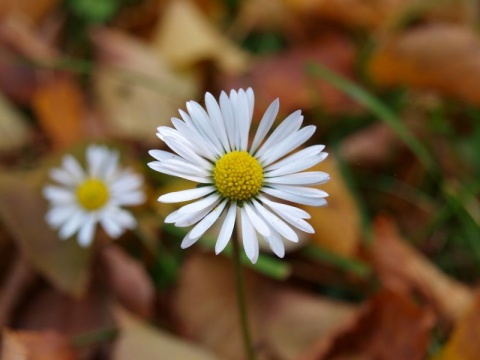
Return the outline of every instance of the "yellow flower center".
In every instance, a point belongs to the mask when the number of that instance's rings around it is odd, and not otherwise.
[[[216,163],[213,172],[213,178],[215,186],[221,195],[232,200],[245,201],[257,194],[262,186],[263,180],[263,169],[259,162],[246,151],[233,151],[222,156]]]
[[[87,179],[87,180],[77,187],[76,192],[77,199],[81,206],[85,209],[91,211],[97,210],[103,207],[107,202],[109,198],[109,192],[107,186],[101,181],[95,178]]]

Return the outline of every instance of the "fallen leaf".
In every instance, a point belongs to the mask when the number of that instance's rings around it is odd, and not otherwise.
[[[14,101],[24,105],[30,106],[33,96],[39,85],[39,80],[48,70],[36,67],[32,64],[27,64],[26,60],[43,63],[47,63],[53,59],[57,52],[48,45],[28,23],[25,17],[8,17],[0,22],[0,87],[5,94]]]
[[[21,113],[16,110],[4,97],[0,95],[0,132],[2,140],[0,143],[0,155],[17,149],[25,145],[28,140],[31,133],[31,130],[26,120]]]
[[[392,86],[404,85],[434,90],[446,95],[453,96],[477,105],[480,104],[480,39],[474,31],[462,26],[445,24],[437,24],[415,28],[392,37],[380,45],[373,54],[370,60],[369,70],[373,78],[381,85]]]
[[[48,13],[54,9],[59,2],[59,0],[41,0],[37,1],[23,0],[4,0],[0,2],[0,18],[12,17],[14,16],[27,18],[30,22],[37,23],[43,19]]]
[[[433,315],[427,310],[422,308],[411,299],[406,296],[387,291],[382,291],[374,296],[361,307],[358,312],[344,328],[328,337],[322,338],[299,359],[304,360],[356,360],[360,359],[417,360],[425,359],[429,344],[429,334],[433,324]]]
[[[60,240],[57,234],[49,227],[44,219],[47,209],[47,204],[33,184],[37,176],[33,173],[23,175],[3,174],[0,178],[0,219],[4,224],[21,250],[32,265],[61,290],[75,296],[80,296],[84,291],[87,284],[91,254],[91,248],[81,248],[74,239],[64,241]]]
[[[372,263],[384,287],[398,293],[409,294],[421,294],[441,316],[448,320],[458,321],[470,306],[473,300],[472,292],[464,285],[444,274],[427,259],[413,248],[401,237],[392,220],[384,216],[379,216],[374,223],[374,237],[371,249]]]
[[[312,295],[281,285],[250,271],[245,271],[245,287],[253,344],[259,359],[290,359],[295,358],[315,342],[318,338],[342,326],[353,313],[353,306],[344,303],[317,298]],[[184,264],[172,302],[174,320],[180,334],[210,349],[222,359],[245,359],[244,350],[239,322],[233,268],[233,263],[219,256],[197,254],[190,257]]]
[[[71,146],[84,138],[83,120],[85,115],[83,93],[73,76],[66,74],[51,74],[48,79],[38,88],[33,97],[33,108],[38,118],[40,124],[54,145],[58,149],[64,149]]]
[[[132,258],[119,247],[110,243],[102,248],[101,254],[106,267],[109,284],[122,305],[135,314],[144,318],[149,318],[153,311],[155,292],[154,288],[149,276],[144,267],[141,263]]]
[[[158,25],[153,38],[152,45],[158,56],[165,59],[172,67],[185,70],[202,61],[211,60],[225,73],[237,73],[246,69],[248,61],[248,56],[222,34],[220,29],[215,28],[191,0],[177,0],[169,2]]]
[[[322,171],[327,172],[330,176],[331,180],[320,187],[330,195],[327,199],[328,203],[326,207],[309,207],[307,210],[311,217],[309,221],[315,230],[315,234],[311,235],[311,242],[335,253],[347,257],[351,257],[355,256],[361,236],[361,224],[359,208],[354,198],[342,177],[337,162],[331,154],[326,160],[311,169],[313,171]]]
[[[251,86],[255,91],[255,104],[258,109],[266,109],[275,98],[280,98],[282,114],[300,109],[307,110],[319,106],[326,112],[339,114],[351,113],[359,110],[359,106],[343,93],[332,85],[322,80],[314,78],[307,70],[308,64],[322,63],[333,71],[339,73],[348,78],[352,78],[355,54],[352,42],[344,36],[335,34],[324,36],[305,46],[294,47],[278,54],[262,57],[252,64],[251,70],[236,77],[232,77],[227,83],[228,87],[234,88]]]
[[[95,87],[100,109],[104,116],[111,135],[122,138],[138,140],[144,143],[156,143],[155,129],[162,125],[170,125],[170,118],[178,114],[177,109],[182,106],[184,101],[194,98],[197,88],[196,82],[181,76],[174,72],[161,59],[156,57],[151,49],[147,45],[134,38],[113,30],[104,28],[93,32],[92,39],[98,54],[99,65],[94,74]]]
[[[114,315],[120,329],[120,334],[114,346],[112,360],[129,360],[133,359],[150,360],[182,360],[186,359],[191,360],[213,360],[217,358],[206,350],[179,338],[175,337],[161,329],[155,328],[135,317],[119,307],[114,307]]]
[[[480,343],[478,340],[480,337],[480,297],[477,293],[471,306],[459,320],[454,329],[447,343],[437,356],[434,357],[434,360],[476,360],[480,358]]]
[[[400,139],[392,129],[386,123],[376,123],[358,131],[347,137],[342,141],[341,148],[342,157],[348,162],[353,165],[357,165],[363,168],[369,168],[384,164],[390,159],[397,154],[398,149],[402,146]]]
[[[374,1],[354,0],[330,0],[326,1],[306,0],[284,0],[283,2],[289,10],[299,14],[305,17],[311,17],[341,24],[349,28],[355,28],[360,27],[372,30],[390,30],[407,24],[413,20],[420,19],[434,21],[465,23],[472,20],[472,14],[468,14],[468,2],[464,1],[399,0],[378,0]]]
[[[70,344],[69,339],[63,335],[51,330],[37,331],[16,331],[5,329],[3,331],[3,345],[1,355],[1,360],[77,360],[79,358]]]

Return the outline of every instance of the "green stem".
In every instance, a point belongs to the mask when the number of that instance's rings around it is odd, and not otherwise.
[[[236,282],[237,302],[241,324],[244,343],[245,348],[248,360],[254,360],[255,356],[250,333],[246,300],[245,292],[245,288],[243,276],[243,269],[241,263],[241,256],[239,242],[239,238],[235,230],[232,235],[233,254],[235,277]]]

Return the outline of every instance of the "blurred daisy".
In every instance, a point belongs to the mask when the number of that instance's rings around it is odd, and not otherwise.
[[[237,223],[242,232],[243,245],[248,258],[255,264],[259,255],[258,234],[264,238],[276,255],[283,258],[285,251],[283,239],[294,242],[299,240],[294,228],[310,233],[315,231],[305,219],[311,218],[303,209],[282,203],[286,201],[305,205],[320,206],[326,205],[326,192],[309,186],[323,184],[329,180],[329,174],[320,171],[302,172],[326,159],[323,145],[310,146],[295,153],[290,153],[306,142],[314,134],[315,126],[307,126],[301,129],[303,118],[300,111],[293,112],[268,136],[279,109],[279,100],[275,100],[266,111],[250,145],[249,138],[254,106],[254,93],[250,87],[248,90],[231,91],[229,96],[222,91],[219,104],[209,92],[205,97],[206,110],[194,101],[187,102],[188,113],[180,110],[181,119],[171,118],[174,128],[162,126],[158,128],[157,136],[175,153],[152,149],[149,154],[157,160],[149,163],[151,168],[162,173],[179,177],[199,183],[195,188],[166,194],[159,197],[159,202],[172,203],[196,200],[169,214],[164,221],[180,227],[194,226],[183,239],[181,246],[185,248],[195,243],[215,222],[220,221],[221,225],[215,249],[217,254],[225,248]]]
[[[136,224],[135,218],[121,206],[136,205],[144,203],[144,194],[141,188],[143,181],[141,177],[128,169],[121,169],[118,164],[119,156],[118,152],[111,150],[104,146],[90,145],[86,151],[86,171],[82,168],[78,161],[70,154],[63,157],[62,167],[51,169],[50,174],[51,178],[59,184],[44,186],[43,194],[50,202],[50,208],[46,216],[46,220],[51,227],[59,230],[59,235],[63,240],[78,232],[77,240],[81,246],[89,246],[93,240],[96,224],[99,223],[110,237],[116,238],[122,234],[125,229],[133,229]]]

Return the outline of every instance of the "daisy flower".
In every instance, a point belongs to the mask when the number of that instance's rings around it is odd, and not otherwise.
[[[62,163],[62,167],[51,169],[50,176],[58,185],[48,185],[44,187],[43,194],[50,203],[50,208],[46,215],[46,220],[51,227],[59,230],[59,236],[64,240],[78,232],[77,240],[81,246],[87,246],[92,243],[97,222],[99,223],[110,237],[116,238],[122,234],[125,229],[133,229],[136,225],[136,220],[129,212],[121,208],[122,206],[137,205],[144,202],[144,194],[141,188],[143,181],[141,177],[128,169],[121,169],[118,164],[119,156],[118,152],[111,150],[104,146],[90,145],[86,151],[86,169],[84,170],[78,161],[72,155],[64,155]]]
[[[298,236],[294,228],[311,234],[315,231],[305,219],[311,218],[307,212],[286,202],[315,206],[326,205],[326,192],[309,186],[322,184],[330,180],[327,173],[318,171],[302,172],[326,159],[323,145],[314,145],[292,153],[313,135],[316,127],[311,125],[301,128],[303,117],[300,111],[293,112],[275,130],[270,131],[279,110],[279,99],[273,101],[264,114],[251,144],[249,140],[254,104],[254,91],[250,88],[246,90],[231,91],[229,97],[225,92],[221,93],[219,102],[208,92],[205,97],[206,110],[195,101],[186,102],[188,113],[180,110],[181,119],[175,118],[171,119],[174,128],[163,126],[157,128],[157,135],[174,153],[161,150],[151,150],[149,154],[157,160],[147,164],[153,169],[162,173],[179,177],[199,183],[195,188],[166,194],[159,197],[159,202],[172,203],[196,200],[167,215],[165,222],[181,227],[194,226],[183,239],[181,247],[186,248],[192,245],[217,221],[222,222],[215,248],[217,255],[226,247],[236,223],[241,230],[244,249],[249,259],[255,264],[259,253],[258,235],[263,237],[277,256],[283,257],[285,252],[283,240],[298,242]]]

